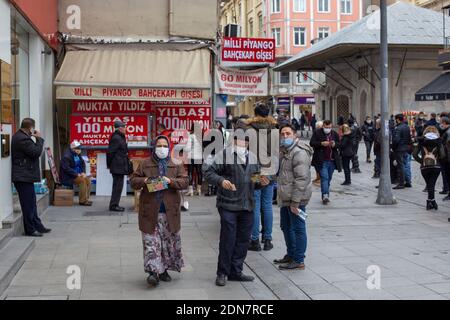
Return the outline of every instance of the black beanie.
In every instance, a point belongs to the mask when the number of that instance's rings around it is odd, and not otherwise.
[[[260,104],[256,106],[254,110],[255,114],[255,115],[263,117],[267,117],[269,115],[270,111],[269,107],[268,106],[263,104]]]

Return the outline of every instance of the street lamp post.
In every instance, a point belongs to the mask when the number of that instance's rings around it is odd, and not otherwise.
[[[396,200],[393,195],[392,190],[390,174],[390,170],[389,151],[390,147],[389,134],[389,100],[388,59],[388,46],[387,23],[387,9],[386,0],[380,0],[380,41],[381,73],[381,134],[382,138],[381,151],[381,171],[377,198],[376,203],[382,205],[391,205],[396,204]]]

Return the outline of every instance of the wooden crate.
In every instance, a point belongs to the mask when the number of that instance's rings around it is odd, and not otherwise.
[[[74,192],[74,190],[70,189],[56,189],[54,193],[54,206],[73,206]]]

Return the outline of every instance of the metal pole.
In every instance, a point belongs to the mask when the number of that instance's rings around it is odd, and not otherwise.
[[[381,171],[377,198],[376,203],[382,205],[389,205],[396,204],[396,200],[393,195],[392,190],[390,172],[389,149],[390,151],[389,126],[389,97],[388,64],[388,56],[387,9],[386,0],[380,0],[380,15],[381,19],[380,24],[380,37],[381,79],[381,134],[382,138],[381,151]]]

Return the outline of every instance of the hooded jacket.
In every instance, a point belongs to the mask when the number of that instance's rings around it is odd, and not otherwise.
[[[418,145],[414,149],[412,154],[415,160],[421,165],[421,169],[428,168],[441,168],[440,163],[443,158],[444,160],[446,156],[445,154],[445,150],[441,139],[439,135],[431,134],[427,134],[418,138]],[[424,157],[426,152],[432,152],[437,160],[436,164],[432,166],[427,166],[424,162]]]
[[[310,171],[313,148],[297,139],[290,148],[281,148],[280,156],[281,162],[277,181],[278,189],[278,204],[282,207],[288,206],[299,207],[299,205],[307,206],[312,194],[311,185],[311,175]]]
[[[276,159],[278,155],[278,150],[276,150],[272,150],[272,135],[274,135],[274,141],[279,141],[279,133],[277,129],[277,122],[274,118],[270,116],[264,117],[256,116],[251,118],[246,121],[247,129],[254,129],[256,132],[257,150],[257,154],[258,162],[261,167],[261,173],[268,176],[276,174],[277,163]],[[267,135],[262,134],[263,130],[267,131]],[[268,157],[271,157],[270,161],[268,161]],[[273,146],[274,149],[277,147]]]

